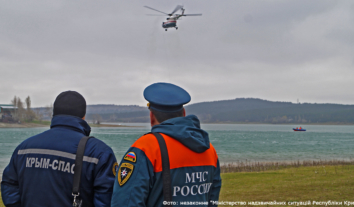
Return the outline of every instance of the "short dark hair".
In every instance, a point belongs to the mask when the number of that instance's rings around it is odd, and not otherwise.
[[[156,118],[159,123],[161,123],[169,119],[175,118],[177,117],[181,117],[185,116],[183,114],[184,109],[183,108],[180,110],[176,112],[163,112],[155,110],[150,108],[150,110]]]

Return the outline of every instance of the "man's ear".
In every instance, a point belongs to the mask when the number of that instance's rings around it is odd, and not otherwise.
[[[153,115],[152,111],[150,111],[150,120],[151,126],[158,125],[159,123],[156,118],[154,114]]]
[[[150,118],[150,122],[151,126],[153,126],[154,118],[154,116],[152,112],[150,110],[150,115],[149,113]]]

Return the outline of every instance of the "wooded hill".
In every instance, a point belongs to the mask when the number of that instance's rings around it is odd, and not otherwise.
[[[308,103],[296,104],[289,102],[275,102],[251,98],[236,98],[238,99],[220,101],[196,103],[186,107],[187,113],[196,114],[202,121],[207,123],[220,122],[241,122],[272,123],[338,123],[336,124],[354,123],[354,105],[326,104],[312,104]]]
[[[149,122],[149,111],[146,107],[142,107],[135,105],[105,105],[101,104],[99,105],[88,105],[87,108],[87,114],[86,116],[88,120],[95,120],[97,121],[99,118],[101,122]]]
[[[276,102],[252,98],[238,98],[231,100],[225,100],[209,102],[204,102],[192,104],[185,107],[188,114],[194,114],[198,116],[203,123],[271,123],[275,124],[286,123],[303,123],[354,124],[354,105],[328,104],[316,104],[306,103],[296,104],[289,102]],[[88,105],[86,118],[89,120],[99,119],[104,122],[110,121],[119,122],[149,122],[149,112],[147,107],[142,107],[135,105],[126,106],[118,105]]]

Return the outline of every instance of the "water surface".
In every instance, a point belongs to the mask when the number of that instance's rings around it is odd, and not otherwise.
[[[353,152],[354,146],[354,126],[308,125],[301,126],[308,130],[305,132],[293,132],[292,128],[297,126],[285,125],[269,125],[247,124],[203,124],[202,128],[208,131],[211,142],[217,151],[220,161],[224,162],[251,161],[282,161],[305,160],[317,160],[350,159],[354,158]],[[111,146],[116,156],[119,161],[130,146],[142,135],[149,132],[150,128],[149,124],[143,123],[136,123],[132,124],[122,124],[139,127],[93,128],[91,135],[95,136]],[[0,128],[0,174],[8,163],[13,152],[18,145],[24,140],[29,137],[42,132],[48,129],[48,127],[40,128]]]

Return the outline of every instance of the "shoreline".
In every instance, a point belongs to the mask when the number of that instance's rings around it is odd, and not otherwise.
[[[22,124],[14,123],[0,123],[0,128],[32,128],[43,127],[47,127],[50,126],[46,124],[32,123],[20,123]]]
[[[33,128],[46,127],[50,127],[50,122],[38,123],[20,123],[22,124],[16,123],[1,123],[0,121],[0,128]],[[139,126],[131,126],[123,125],[105,124],[92,124],[88,123],[91,128],[94,127],[134,127],[132,128],[141,127]]]
[[[324,160],[306,160],[272,161],[264,161],[260,162],[254,161],[240,161],[228,163],[222,162],[220,164],[220,169],[222,173],[248,172],[260,172],[274,170],[278,170],[295,167],[295,168],[302,167],[328,166],[349,165],[354,165],[354,159],[349,158],[347,159],[340,159]]]
[[[331,162],[335,161],[348,162],[353,162],[354,165],[354,157],[350,157],[348,158],[330,159],[306,159],[288,160],[262,160],[262,161],[247,159],[241,159],[233,161],[220,162],[220,165],[248,165],[258,163],[262,164],[273,163],[278,163],[291,164],[295,162],[297,163],[300,162],[300,163],[307,162]]]
[[[308,125],[329,126],[353,126],[354,124],[354,123],[277,123],[275,124],[269,123],[249,122],[217,122],[213,123],[200,123],[203,124],[217,124],[219,125],[228,124],[253,125],[289,125],[287,126],[301,125],[305,126]],[[24,123],[18,124],[20,123],[4,123],[0,122],[0,128],[30,128],[45,127],[49,127],[50,125],[50,121],[43,121],[43,123],[39,122],[34,122]],[[90,127],[131,127],[135,128],[138,127],[142,127],[140,126],[130,126],[126,125],[110,124],[96,124],[88,123]]]

